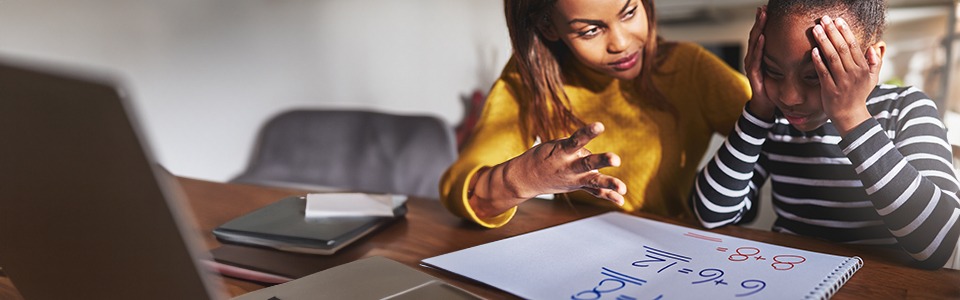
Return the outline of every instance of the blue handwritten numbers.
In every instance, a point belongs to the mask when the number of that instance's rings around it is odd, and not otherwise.
[[[645,256],[649,258],[649,259],[635,261],[632,265],[636,267],[648,267],[652,263],[656,263],[667,262],[669,259],[674,261],[656,272],[659,273],[668,268],[680,262],[689,263],[692,259],[690,257],[665,251],[647,246],[643,246],[647,254]]]
[[[766,287],[766,283],[761,280],[752,279],[750,280],[745,280],[741,283],[741,287],[750,290],[754,290],[749,292],[741,294],[736,294],[735,297],[744,297],[752,295],[761,291]]]
[[[728,285],[728,283],[723,280],[724,270],[709,268],[700,271],[698,275],[708,279],[690,282],[693,284],[699,284],[712,282],[716,285]],[[749,279],[741,282],[740,286],[743,288],[748,290],[748,292],[734,295],[737,297],[746,297],[757,293],[761,291],[766,287],[766,283],[764,281],[755,279]]]
[[[618,272],[606,267],[602,267],[601,275],[605,275],[598,283],[595,287],[589,290],[585,290],[577,293],[571,296],[571,300],[594,300],[601,299],[604,294],[618,291],[626,287],[628,283],[641,286],[648,281]],[[632,299],[634,298],[623,295],[617,297],[618,300],[627,299]]]
[[[690,283],[694,284],[698,284],[713,281],[715,281],[715,285],[721,285],[719,284],[728,285],[724,280],[723,282],[722,276],[724,275],[724,271],[719,269],[707,268],[709,269],[704,269],[699,272],[700,277],[708,278],[706,280],[694,281]]]
[[[739,287],[734,283],[728,282],[726,278],[727,273],[723,269],[717,268],[696,268],[693,259],[689,256],[644,245],[644,258],[631,263],[634,269],[616,271],[609,267],[603,266],[600,273],[601,278],[593,288],[586,289],[571,295],[571,300],[594,300],[605,299],[628,300],[642,299],[635,295],[646,296],[642,290],[632,289],[625,289],[630,285],[641,287],[650,282],[672,282],[689,280],[689,285],[703,286],[709,289],[716,289],[720,292],[737,297],[746,297],[754,295],[764,290],[767,284],[763,280],[755,279],[747,279],[739,282]],[[741,247],[736,250],[736,254],[730,255],[728,260],[737,262],[751,260],[758,260],[760,251],[757,247]],[[792,268],[793,265],[801,262],[802,257],[791,255],[780,255],[774,258],[775,266],[783,269]],[[670,293],[660,295],[655,299],[670,298]],[[645,279],[641,279],[635,275],[638,271]],[[676,288],[683,289],[683,285],[677,285]],[[663,272],[668,270],[676,270],[676,272]],[[722,252],[726,251],[725,247]]]
[[[424,264],[439,267],[527,299],[616,300],[661,300],[694,299],[740,300],[794,299],[838,289],[863,263],[859,258],[834,255],[756,241],[641,218],[618,212],[612,212],[473,247],[423,260]]]

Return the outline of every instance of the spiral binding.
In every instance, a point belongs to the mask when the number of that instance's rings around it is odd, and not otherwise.
[[[804,299],[828,299],[840,289],[845,283],[848,280],[862,267],[863,263],[862,258],[854,256],[845,260],[833,270],[816,287]]]

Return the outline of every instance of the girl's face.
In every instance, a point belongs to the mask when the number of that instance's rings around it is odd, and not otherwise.
[[[816,43],[812,35],[813,20],[808,18],[788,16],[778,20],[770,20],[764,31],[765,42],[762,59],[763,83],[767,95],[779,109],[794,128],[803,131],[812,131],[826,123],[828,119],[822,108],[820,85],[819,78],[812,60],[811,52]]]
[[[558,0],[551,15],[551,26],[544,30],[544,36],[553,41],[562,40],[569,48],[579,62],[594,70],[612,77],[629,80],[637,77],[641,71],[644,46],[647,42],[648,28],[646,12],[640,0]]]

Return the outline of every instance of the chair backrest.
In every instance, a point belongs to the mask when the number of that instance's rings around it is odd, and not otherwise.
[[[455,159],[457,154],[451,129],[439,118],[428,116],[395,115],[377,112],[350,110],[295,110],[280,114],[266,123],[260,132],[255,150],[246,170],[231,182],[279,186],[336,188],[368,192],[393,193],[424,197],[435,199],[439,196],[438,188],[441,175]]]

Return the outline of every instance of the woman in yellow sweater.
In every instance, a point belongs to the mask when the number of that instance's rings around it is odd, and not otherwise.
[[[731,130],[750,94],[749,85],[744,77],[702,48],[694,44],[662,42],[657,36],[653,0],[504,0],[505,12],[515,54],[491,90],[479,121],[458,159],[443,176],[440,186],[442,203],[453,213],[489,228],[502,226],[512,218],[519,204],[540,194],[565,194],[572,199],[619,207],[626,211],[640,210],[668,216],[689,216],[691,210],[686,200],[701,158],[713,133],[727,134]]]

